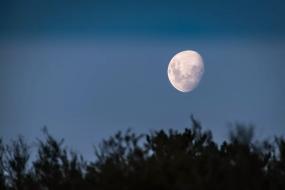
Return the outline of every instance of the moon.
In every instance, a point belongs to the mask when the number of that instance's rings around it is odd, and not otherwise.
[[[172,58],[168,66],[168,77],[170,82],[173,86],[173,87],[182,92],[189,92],[193,90],[193,89],[197,87],[203,75],[204,71],[204,65],[203,60],[199,53],[195,51],[190,50],[186,50],[178,53]]]

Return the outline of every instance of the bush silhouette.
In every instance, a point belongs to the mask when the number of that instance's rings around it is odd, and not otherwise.
[[[254,131],[252,127],[239,124],[229,133],[229,139],[220,144],[215,142],[210,131],[203,131],[199,122],[192,117],[192,127],[180,132],[175,130],[163,131],[165,130],[155,131],[148,134],[137,134],[129,130],[125,132],[119,132],[105,140],[95,147],[95,160],[86,162],[81,156],[65,147],[63,140],[58,140],[53,137],[44,128],[45,139],[37,141],[37,153],[34,159],[30,159],[31,149],[21,136],[6,146],[0,139],[0,190],[60,190],[64,189],[105,190],[121,189],[132,190],[158,189],[163,190],[169,189],[182,190],[186,189],[201,190],[241,190],[256,190],[285,189],[285,139],[277,136],[274,141],[265,141],[253,142]]]

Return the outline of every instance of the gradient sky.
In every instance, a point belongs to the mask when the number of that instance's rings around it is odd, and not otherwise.
[[[41,130],[45,125],[56,137],[64,137],[69,145],[79,152],[91,157],[93,144],[119,130],[130,128],[143,133],[155,129],[181,129],[190,126],[189,117],[193,113],[205,128],[213,131],[215,140],[226,138],[230,123],[238,122],[255,124],[257,137],[280,135],[285,133],[285,84],[285,62],[285,5],[284,1],[213,1],[209,0],[199,1],[110,1],[36,1],[0,2],[0,136],[7,140],[21,134],[31,141],[40,136]],[[200,84],[193,92],[185,94],[177,91],[169,84],[167,76],[167,67],[172,56],[178,52],[187,49],[191,49],[200,52],[205,62],[205,74]]]

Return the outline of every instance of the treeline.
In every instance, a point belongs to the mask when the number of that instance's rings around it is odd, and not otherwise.
[[[253,128],[237,125],[235,129],[230,132],[229,139],[220,144],[213,141],[211,132],[202,130],[199,123],[192,117],[192,127],[181,132],[173,130],[165,131],[156,131],[149,134],[137,134],[130,131],[123,133],[119,132],[103,142],[95,148],[96,160],[87,162],[78,154],[67,149],[61,140],[57,140],[44,129],[45,139],[37,141],[37,151],[35,156],[31,156],[31,147],[20,137],[7,145],[0,139],[0,190],[7,190],[115,190],[146,190],[150,189],[167,190],[263,190],[285,190],[285,138],[277,137],[271,141],[265,141],[253,142]]]

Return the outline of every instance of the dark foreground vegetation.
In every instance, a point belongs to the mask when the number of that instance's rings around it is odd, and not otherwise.
[[[64,147],[63,142],[54,138],[45,130],[46,139],[37,141],[37,153],[31,160],[31,150],[29,146],[21,137],[7,145],[0,141],[0,190],[7,190],[90,190],[121,190],[149,190],[153,189],[162,190],[244,190],[285,190],[285,138],[278,137],[271,141],[252,142],[253,132],[252,128],[237,126],[230,134],[230,139],[218,145],[213,139],[210,131],[202,131],[200,124],[192,118],[192,127],[181,132],[173,131],[158,131],[145,135],[139,135],[128,131],[124,133],[118,133],[103,142],[95,148],[96,159],[92,162],[87,162],[80,156]]]

